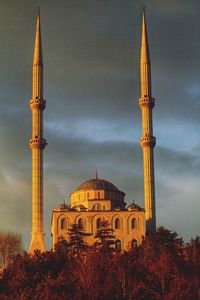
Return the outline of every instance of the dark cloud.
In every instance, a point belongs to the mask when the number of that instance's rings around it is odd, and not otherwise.
[[[60,0],[59,2],[43,0],[34,2],[22,0],[15,1],[0,1],[0,37],[1,41],[0,60],[0,102],[1,106],[0,119],[0,193],[1,197],[0,212],[0,228],[23,232],[26,248],[29,242],[31,229],[31,153],[28,147],[28,141],[31,135],[31,114],[28,101],[31,97],[31,70],[34,40],[36,7],[41,6],[43,47],[45,67],[44,92],[47,105],[45,112],[45,136],[49,144],[44,153],[45,169],[44,189],[45,207],[45,228],[48,245],[50,245],[50,222],[52,209],[65,199],[81,182],[94,176],[97,167],[101,176],[109,180],[127,194],[127,203],[133,199],[143,206],[142,153],[138,143],[141,132],[141,118],[138,101],[140,91],[139,74],[139,62],[141,23],[141,9],[144,1],[101,0],[69,1]],[[154,110],[154,126],[157,143],[155,154],[157,211],[158,224],[163,224],[178,232],[186,238],[198,233],[199,223],[198,212],[200,208],[198,190],[200,157],[199,152],[199,123],[200,101],[199,76],[200,62],[199,56],[200,48],[199,32],[200,24],[199,12],[200,6],[199,0],[147,1],[147,18],[152,69],[153,94],[157,100]],[[191,217],[187,217],[189,209]]]

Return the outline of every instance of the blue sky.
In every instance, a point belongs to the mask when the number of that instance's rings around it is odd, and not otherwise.
[[[141,117],[138,101],[140,94],[139,69],[142,6],[147,3],[146,12],[152,69],[152,89],[156,102],[154,110],[154,134],[157,138],[155,153],[157,223],[176,231],[186,240],[199,233],[200,223],[200,191],[199,187],[200,175],[200,143],[199,138],[200,126],[199,122],[200,104],[200,40],[199,36],[200,20],[200,2],[196,0],[187,1],[183,0],[126,1],[120,0],[50,1],[0,0],[0,38],[1,42],[0,57],[0,142],[0,229],[17,231],[23,234],[24,244],[28,247],[31,229],[31,152],[28,147],[28,141],[31,135],[31,113],[30,109],[32,64],[37,6],[41,7],[42,32],[44,65],[44,97],[47,101],[47,106],[44,112],[44,136],[49,144],[44,152],[44,214],[47,245],[50,247],[50,226],[52,209],[65,200],[68,201],[70,193],[84,181],[94,177],[96,168],[99,170],[99,176],[110,181],[126,194],[126,202],[136,201],[143,207],[143,192],[142,155],[139,143],[141,132]]]

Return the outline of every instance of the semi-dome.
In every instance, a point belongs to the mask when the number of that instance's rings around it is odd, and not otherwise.
[[[114,191],[119,191],[117,187],[110,182],[106,180],[97,178],[93,179],[91,179],[86,181],[79,186],[76,190],[76,191],[93,190],[97,190]]]

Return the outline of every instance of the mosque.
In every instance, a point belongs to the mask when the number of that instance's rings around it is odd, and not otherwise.
[[[154,157],[154,147],[156,143],[156,139],[153,135],[153,130],[152,111],[155,101],[151,94],[151,68],[145,15],[143,11],[142,26],[141,58],[140,61],[141,85],[141,97],[138,102],[142,113],[142,135],[140,139],[140,143],[143,153],[144,187],[144,209],[135,203],[133,203],[126,207],[125,198],[125,193],[121,191],[112,183],[104,179],[100,179],[97,173],[95,178],[88,180],[81,184],[75,191],[70,194],[70,205],[62,204],[53,210],[52,215],[52,249],[61,237],[68,239],[68,230],[72,224],[78,224],[90,235],[86,238],[86,242],[90,245],[96,241],[95,237],[97,230],[100,226],[102,220],[107,220],[114,231],[115,241],[115,246],[117,250],[128,250],[136,244],[140,244],[143,236],[147,233],[152,233],[156,231],[155,200]],[[30,107],[32,111],[32,136],[29,142],[29,145],[32,152],[32,237],[29,250],[29,254],[38,249],[42,252],[46,251],[44,238],[43,219],[43,151],[47,145],[46,141],[43,137],[43,112],[47,103],[43,98],[43,64],[40,19],[40,14],[38,13],[37,19],[35,43],[33,62],[32,98],[30,101]]]

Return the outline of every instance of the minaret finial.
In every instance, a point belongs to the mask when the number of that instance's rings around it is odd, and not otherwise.
[[[98,177],[98,170],[96,168],[96,180],[100,179]]]
[[[36,27],[35,44],[34,53],[33,64],[36,65],[43,65],[42,49],[41,32],[40,15],[40,9],[38,6],[37,15],[37,22]]]
[[[150,58],[148,41],[147,30],[146,20],[145,13],[145,8],[143,8],[142,25],[142,33],[141,52],[140,62],[141,68],[141,97],[148,96],[152,97],[151,96],[151,67]]]

